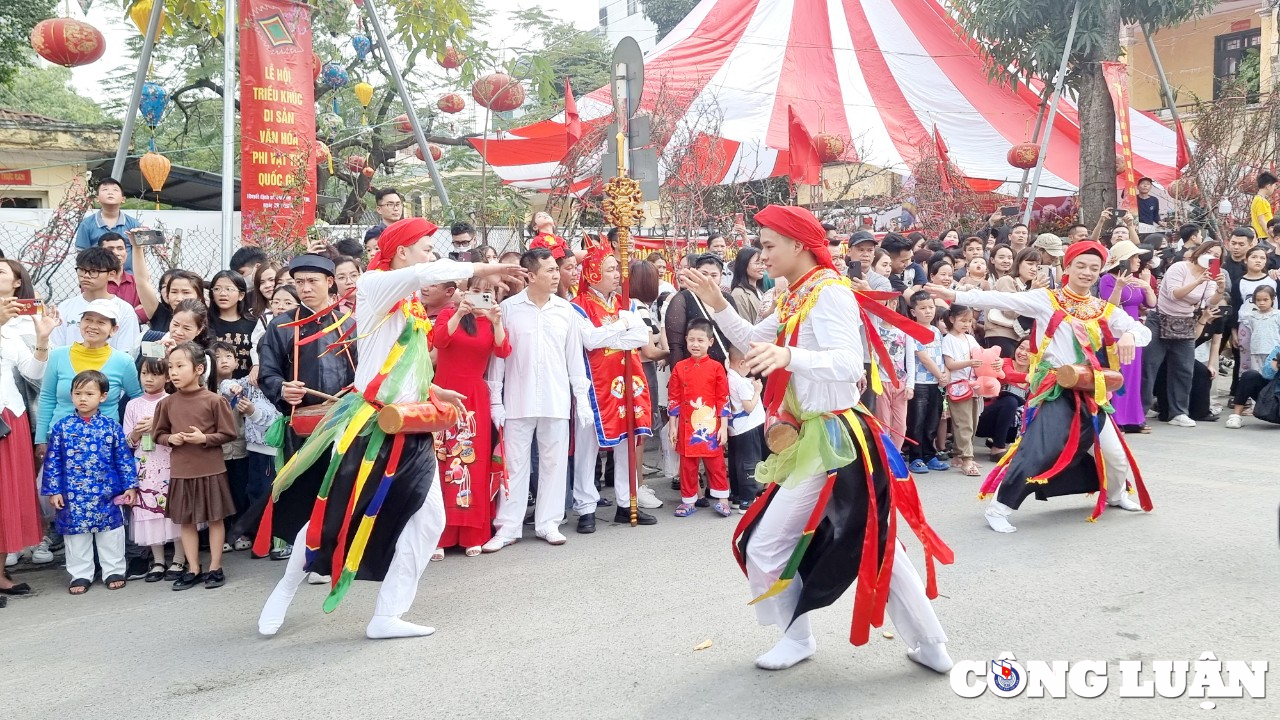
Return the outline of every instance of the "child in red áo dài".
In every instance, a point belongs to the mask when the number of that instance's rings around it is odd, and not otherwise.
[[[707,472],[710,494],[716,501],[713,506],[717,513],[726,517],[733,513],[728,501],[729,489],[725,451],[728,436],[729,400],[728,376],[723,364],[709,357],[708,353],[714,332],[709,322],[698,319],[690,322],[686,333],[686,345],[690,356],[675,365],[668,386],[669,416],[677,421],[668,425],[673,444],[680,456],[681,502],[673,514],[678,517],[687,517],[695,512],[699,492],[698,465],[701,460]]]

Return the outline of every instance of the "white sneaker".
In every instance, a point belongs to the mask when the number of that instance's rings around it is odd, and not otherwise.
[[[639,508],[646,509],[656,509],[663,507],[663,502],[657,498],[655,493],[651,488],[646,485],[640,485],[637,490],[637,503]]]
[[[332,580],[330,575],[324,575],[314,572],[308,572],[305,577],[306,583],[310,585],[318,585],[331,584]]]
[[[46,536],[41,541],[32,551],[31,560],[32,564],[44,564],[51,563],[54,558],[53,553],[50,549],[51,540]]]
[[[1182,414],[1174,417],[1168,421],[1168,424],[1173,426],[1189,428],[1196,427],[1196,423],[1186,415]]]
[[[1238,414],[1232,413],[1225,422],[1225,427],[1229,429],[1239,429],[1242,425],[1242,417]]]
[[[557,530],[553,530],[543,535],[538,536],[543,539],[550,545],[557,546],[565,544],[567,540],[566,536],[565,536]]]
[[[19,563],[21,557],[21,553],[8,553],[6,557],[5,563],[5,567],[7,568],[15,566]]]
[[[506,538],[495,535],[491,540],[485,543],[482,547],[482,552],[487,553],[495,553],[510,545],[515,544],[519,540],[514,538]]]

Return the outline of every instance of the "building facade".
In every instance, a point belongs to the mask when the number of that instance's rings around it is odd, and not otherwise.
[[[642,52],[646,53],[653,49],[657,42],[657,26],[645,17],[641,0],[599,0],[599,30],[606,38],[610,46],[615,46],[624,37],[631,36],[636,40]]]

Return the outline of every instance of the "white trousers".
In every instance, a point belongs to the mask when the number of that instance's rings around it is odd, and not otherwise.
[[[764,593],[780,576],[816,503],[826,479],[826,475],[812,477],[791,488],[779,488],[761,518],[747,546],[746,561],[749,584],[754,598]],[[924,586],[900,542],[898,542],[893,564],[886,612],[906,646],[914,649],[925,643],[946,643],[946,635],[926,594]],[[763,625],[776,625],[798,641],[809,637],[807,616],[802,616],[787,630],[801,593],[802,580],[798,574],[785,591],[756,605],[758,621]],[[860,578],[857,582],[874,582],[874,578]]]
[[[594,514],[600,496],[595,484],[595,468],[600,448],[594,428],[583,429],[579,427],[575,435],[574,462],[574,486],[573,490],[574,508],[579,515]],[[614,460],[614,486],[616,507],[622,508],[630,506],[630,491],[628,473],[628,441],[624,439],[613,448]]]
[[[509,483],[509,493],[499,495],[494,534],[509,539],[519,539],[522,534],[531,474],[531,461],[535,431],[538,443],[539,471],[539,491],[535,506],[535,533],[540,537],[557,530],[564,517],[564,502],[568,465],[569,420],[554,418],[507,419],[504,426],[504,443]]]
[[[395,550],[386,575],[379,590],[374,615],[399,617],[409,610],[416,595],[420,579],[427,567],[445,526],[445,513],[438,475],[431,487],[422,507],[410,517],[397,540]],[[294,550],[288,561],[284,575],[274,589],[268,605],[275,601],[283,601],[287,608],[305,577],[306,537],[309,523],[302,527],[294,542]]]
[[[122,526],[105,532],[64,535],[66,568],[72,579],[83,579],[92,581],[95,573],[94,550],[96,545],[103,582],[113,575],[126,576],[126,562],[125,557],[126,535],[125,528]]]

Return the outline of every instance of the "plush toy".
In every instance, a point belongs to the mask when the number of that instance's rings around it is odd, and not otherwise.
[[[971,359],[983,361],[974,371],[975,378],[973,384],[975,394],[984,398],[992,398],[998,396],[1001,385],[1000,380],[1005,377],[999,347],[992,347],[971,351]]]

